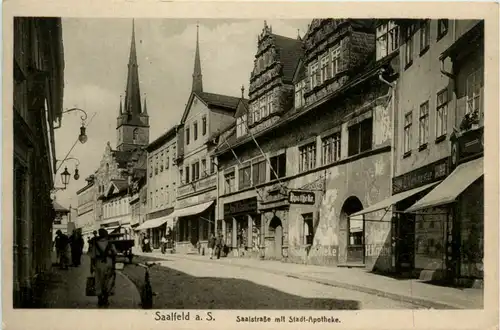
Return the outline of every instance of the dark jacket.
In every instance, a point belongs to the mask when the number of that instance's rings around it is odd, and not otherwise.
[[[208,248],[215,248],[216,244],[216,239],[215,237],[211,237],[209,240],[208,244]]]
[[[221,238],[220,236],[216,238],[215,244],[217,247],[221,247],[223,244],[222,236]]]

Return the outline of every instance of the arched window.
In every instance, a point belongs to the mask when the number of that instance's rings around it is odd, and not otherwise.
[[[133,130],[133,141],[136,141],[138,138],[139,129],[137,128]]]

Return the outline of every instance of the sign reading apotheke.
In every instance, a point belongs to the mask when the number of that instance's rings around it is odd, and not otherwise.
[[[295,191],[293,190],[289,192],[289,203],[292,204],[306,204],[311,205],[315,204],[315,194],[314,192],[302,191]]]

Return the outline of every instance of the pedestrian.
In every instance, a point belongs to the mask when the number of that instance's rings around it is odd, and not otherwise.
[[[81,256],[83,252],[83,247],[84,243],[83,239],[79,230],[77,230],[79,229],[75,230],[71,236],[70,240],[71,250],[72,264],[74,267],[78,267],[81,263]]]
[[[69,259],[69,240],[68,236],[64,234],[61,230],[57,230],[56,235],[57,235],[56,240],[56,250],[58,251],[59,259],[59,265],[61,269],[68,269]]]
[[[94,230],[93,233],[93,235],[90,239],[89,237],[88,251],[88,255],[90,256],[92,252],[93,246],[97,237],[97,231]],[[92,273],[95,267],[94,259],[91,258],[91,271]]]
[[[144,241],[144,247],[143,252],[151,252],[150,243],[149,237],[146,234]]]
[[[165,254],[167,246],[167,239],[165,235],[163,235],[161,239],[161,253],[164,254]]]
[[[214,234],[212,233],[211,232],[208,244],[209,253],[210,257],[210,259],[213,259],[214,253],[214,251],[216,247],[216,238]]]
[[[115,271],[115,267],[117,251],[113,244],[109,241],[107,232],[105,229],[101,228],[98,233],[98,237],[93,242],[91,253],[91,257],[94,261],[95,268],[91,268],[91,273],[95,273],[95,281],[96,293],[98,297],[98,307],[104,307],[109,306],[109,296],[113,295],[115,287],[115,279],[116,275]]]
[[[220,259],[221,252],[223,244],[223,239],[222,234],[219,234],[217,238],[215,244],[216,242],[216,251],[217,259]]]

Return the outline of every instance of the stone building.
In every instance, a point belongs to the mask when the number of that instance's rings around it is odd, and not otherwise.
[[[219,190],[217,231],[222,231],[225,238],[225,244],[233,251],[234,255],[259,255],[263,240],[264,228],[269,222],[262,218],[257,206],[258,192],[254,187],[272,180],[273,175],[268,166],[268,162],[250,137],[266,130],[280,120],[283,115],[293,107],[293,95],[294,87],[293,80],[295,68],[303,53],[302,40],[285,37],[272,32],[272,27],[265,22],[258,40],[253,70],[250,77],[249,100],[240,102],[236,115],[236,125],[220,135],[217,154],[219,167]],[[229,147],[229,145],[235,150],[236,158]]]
[[[51,198],[51,191],[54,187],[54,176],[56,172],[56,163],[54,129],[61,126],[64,83],[64,57],[61,18],[41,18],[15,17],[13,21],[13,174],[13,213],[11,217],[4,211],[4,221],[13,221],[13,263],[12,267],[13,299],[13,308],[28,307],[34,303],[33,288],[40,274],[50,269],[52,261],[52,229],[55,213]]]
[[[131,226],[132,217],[130,204],[131,198],[131,183],[134,178],[140,178],[146,172],[146,152],[145,148],[149,142],[149,119],[146,100],[141,105],[141,99],[134,23],[132,23],[132,33],[126,86],[124,102],[120,99],[116,128],[117,138],[116,148],[112,149],[110,141],[106,145],[99,165],[94,175],[94,187],[96,198],[94,209],[96,222],[96,228],[106,228],[110,231],[118,230],[124,233],[128,239],[134,236]]]
[[[55,217],[53,222],[52,231],[52,241],[54,241],[58,230],[61,230],[62,233],[67,234],[68,234],[68,216],[70,212],[70,210],[64,207],[55,201],[53,201],[53,205],[55,213]]]
[[[220,201],[220,216],[226,218],[237,210],[249,218],[260,218],[260,232],[252,228],[252,240],[259,244],[261,258],[284,259],[294,262],[329,265],[351,265],[370,268],[387,268],[391,257],[388,253],[390,242],[390,222],[385,214],[375,221],[348,220],[350,215],[383,199],[390,195],[392,126],[391,119],[393,92],[387,80],[394,79],[393,55],[375,62],[375,25],[373,20],[314,19],[302,40],[295,40],[303,45],[302,52],[297,47],[292,77],[295,95],[288,95],[290,107],[265,128],[249,131],[246,137],[232,136],[231,148],[221,145],[217,153],[221,174]],[[246,169],[247,161],[251,161],[250,170]],[[256,247],[247,245],[247,251]],[[235,187],[225,191],[231,184]]]
[[[176,201],[177,185],[179,173],[174,161],[177,157],[177,125],[167,131],[147,146],[147,190],[150,196],[146,196],[147,200],[147,210],[146,221],[136,228],[137,231],[146,231],[146,233],[151,239],[153,248],[159,248],[161,238],[164,234],[167,238],[173,239],[173,229],[174,222],[170,215],[174,210]]]
[[[217,193],[217,181],[216,166],[212,154],[216,146],[215,136],[235,122],[234,117],[240,98],[224,95],[205,92],[203,86],[199,45],[197,31],[197,38],[194,67],[192,90],[190,95],[178,129],[178,149],[175,161],[179,174],[175,211],[170,215],[173,219],[177,219],[174,230],[176,243],[175,250],[182,253],[197,249],[202,253],[206,248],[209,233],[215,231],[215,213]]]
[[[414,217],[414,235],[405,238],[414,248],[414,268],[419,274],[421,279],[444,279],[469,285],[476,284],[482,285],[483,278],[484,236],[484,180],[483,176],[484,106],[484,21],[471,20],[430,21],[418,22],[420,27],[430,25],[430,36],[431,42],[436,38],[438,44],[442,39],[445,44],[437,48],[433,55],[432,62],[436,64],[435,74],[440,74],[446,97],[443,97],[438,85],[429,95],[432,112],[436,119],[436,128],[440,126],[440,117],[443,107],[448,115],[446,132],[430,130],[429,144],[441,144],[450,160],[446,163],[447,169],[440,178],[440,182],[434,188],[405,211],[408,217]],[[422,176],[427,173],[421,167]],[[431,84],[431,78],[424,84]],[[435,125],[430,116],[431,126]],[[418,152],[423,152],[419,146]]]

